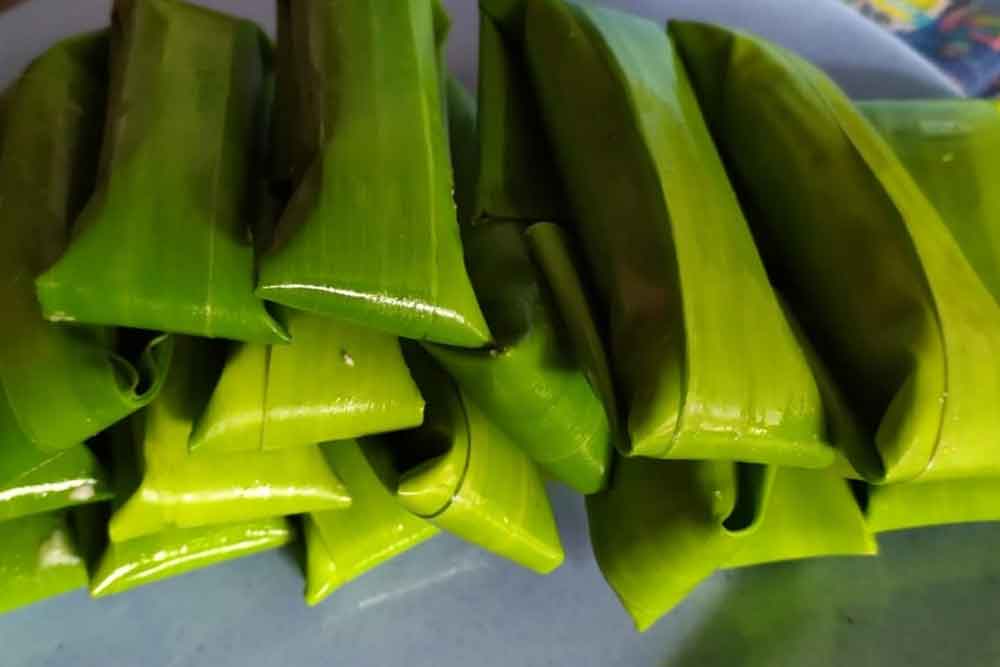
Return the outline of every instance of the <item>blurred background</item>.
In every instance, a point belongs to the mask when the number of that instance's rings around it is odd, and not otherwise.
[[[892,32],[938,66],[970,96],[994,97],[1000,94],[1000,0],[845,0],[849,5]]]

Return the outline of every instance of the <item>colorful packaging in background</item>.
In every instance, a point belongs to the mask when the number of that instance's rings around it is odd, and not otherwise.
[[[1000,97],[1000,0],[844,0],[849,4],[895,33],[908,44],[937,65],[970,95],[984,97]]]

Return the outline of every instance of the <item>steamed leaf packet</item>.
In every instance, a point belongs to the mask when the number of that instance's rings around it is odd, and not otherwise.
[[[86,562],[76,545],[66,511],[31,515],[17,519],[0,522],[0,614],[87,586],[88,576]]]
[[[935,207],[984,285],[997,300],[1000,296],[1000,202],[995,185],[997,173],[995,156],[1000,148],[1000,116],[995,105],[987,101],[956,99],[917,101],[881,101],[860,103],[859,108],[885,139]],[[925,481],[922,476],[911,483],[868,486],[861,495],[870,526],[877,531],[949,523],[1000,520],[1000,478],[988,476]],[[1000,456],[1000,448],[993,447],[993,457]]]
[[[629,455],[657,458],[738,461],[818,468],[833,463],[822,401],[810,367],[774,293],[736,197],[704,121],[684,66],[661,26],[598,6],[574,6],[555,0],[531,0],[526,6],[524,51],[573,215],[564,227],[581,242],[598,301],[598,320],[606,324],[610,364],[625,433],[622,449]]]
[[[592,326],[585,314],[583,322],[563,322],[545,278],[532,255],[525,224],[517,221],[488,221],[463,230],[470,275],[496,341],[488,350],[469,350],[429,344],[426,349],[448,371],[468,397],[529,456],[548,473],[582,493],[593,493],[604,486],[614,442],[607,413],[567,340],[566,328]]]
[[[928,482],[1000,476],[996,411],[1000,398],[1000,310],[943,220],[956,212],[935,205],[933,188],[925,192],[890,145],[824,73],[788,51],[752,36],[702,24],[675,22],[669,28],[694,82],[698,97],[748,212],[748,219],[770,275],[825,367],[857,431],[836,443],[846,454],[854,474],[871,483]]]
[[[675,606],[702,581],[719,569],[822,556],[876,554],[876,544],[847,482],[829,470],[811,470],[718,461],[658,461],[636,457],[618,459],[608,490],[587,498],[590,534],[595,556],[603,574],[640,631],[644,631]]]
[[[383,333],[301,311],[287,311],[284,323],[293,339],[290,344],[269,346],[250,343],[235,344],[203,413],[197,419],[189,442],[192,452],[263,451],[300,446],[314,447],[318,443],[419,426],[423,418],[423,400],[407,369],[396,338]]]
[[[141,480],[134,492],[122,498],[109,523],[108,531],[112,542],[121,542],[175,528],[190,528],[346,507],[351,500],[342,483],[330,468],[317,445],[272,451],[255,451],[235,453],[189,453],[188,444],[194,419],[204,405],[219,367],[214,345],[208,341],[178,336],[174,359],[161,395],[145,410],[132,420],[131,427],[116,447],[133,450]]]
[[[64,255],[35,282],[43,311],[49,320],[123,326],[264,343],[287,341],[287,335],[254,295],[254,251],[249,232],[251,188],[263,122],[270,54],[266,37],[255,25],[176,0],[116,1],[113,14],[110,91],[97,188],[79,217],[72,242]]]
[[[436,30],[444,25],[435,3],[424,0],[361,0],[357,2],[287,2],[282,8],[296,76],[283,90],[298,90],[298,132],[312,156],[276,229],[273,242],[262,260],[256,294],[268,300],[380,330],[393,335],[467,347],[480,347],[491,340],[466,272],[452,194],[453,180],[449,157],[444,96],[446,89],[440,67]]]
[[[565,340],[572,331],[595,329],[589,309],[572,312],[572,319],[564,319],[556,299],[560,293],[550,289],[528,233],[529,225],[557,210],[548,204],[553,174],[547,154],[537,148],[540,136],[532,102],[523,99],[531,93],[525,75],[508,62],[516,52],[507,50],[497,29],[484,14],[481,29],[478,152],[469,131],[453,130],[451,149],[455,165],[479,162],[474,218],[460,219],[469,275],[495,341],[487,349],[473,350],[431,344],[425,347],[493,421],[547,473],[583,493],[593,493],[604,486],[613,445],[612,427],[598,395],[588,382],[586,361],[577,357]],[[451,96],[450,126],[475,125],[476,120],[458,97]],[[573,264],[560,273],[566,283],[580,283]],[[473,199],[460,188],[456,196],[460,202]],[[475,187],[476,177],[458,186]]]
[[[332,468],[344,482],[352,498],[351,506],[344,509],[309,514],[304,519],[304,538],[306,542],[306,599],[309,605],[316,605],[340,587],[387,561],[416,547],[437,534],[440,530],[431,523],[410,513],[397,500],[393,492],[397,481],[390,458],[385,450],[370,444],[359,445],[356,441],[325,443],[322,447]]]
[[[274,517],[192,528],[166,528],[157,532],[121,542],[108,541],[108,508],[101,505],[91,505],[74,512],[81,549],[90,567],[89,593],[96,598],[112,595],[208,566],[284,546],[294,539],[295,533],[287,518]],[[122,500],[133,495],[141,483],[141,473],[135,450],[131,445],[128,426],[124,425],[113,430],[111,441],[112,473],[116,495],[115,510],[121,506]]]
[[[404,348],[410,368],[427,402],[425,421],[419,429],[373,438],[368,446],[377,448],[391,460],[398,479],[394,491],[399,502],[413,514],[459,537],[541,574],[549,573],[562,563],[564,555],[541,474],[533,462],[467,398],[450,377],[419,347]]]
[[[60,42],[34,61],[6,94],[0,144],[0,310],[0,452],[0,486],[65,450],[75,447],[149,402],[157,393],[170,352],[170,342],[159,336],[142,342],[136,355],[118,354],[114,332],[90,327],[60,326],[44,321],[32,281],[58,258],[69,240],[72,223],[93,186],[104,101],[107,35],[101,32]]]

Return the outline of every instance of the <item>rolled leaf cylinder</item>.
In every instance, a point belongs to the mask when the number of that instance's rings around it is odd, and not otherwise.
[[[33,515],[9,521],[0,521],[0,614],[84,587],[87,583],[87,569],[85,561],[75,543],[66,511]]]
[[[111,519],[108,530],[112,542],[121,542],[175,528],[190,528],[346,507],[351,501],[346,489],[327,464],[318,446],[288,448],[281,451],[229,453],[188,453],[188,443],[194,418],[204,405],[220,365],[212,342],[178,336],[176,353],[163,392],[146,410],[127,425],[115,444],[118,449],[131,449],[139,467],[141,481],[135,491],[123,498]]]
[[[306,95],[299,124],[315,154],[285,211],[270,249],[262,261],[257,294],[269,300],[381,330],[394,335],[475,348],[488,343],[491,337],[466,274],[456,219],[441,75],[436,44],[434,3],[423,0],[367,0],[331,3],[310,0],[288,3],[290,32],[300,88]]]
[[[418,426],[423,420],[423,400],[408,371],[395,338],[384,333],[299,311],[288,311],[284,320],[294,341],[286,345],[236,344],[231,350],[225,367],[202,414],[198,417],[191,436],[190,447],[195,452],[269,450],[301,446]]]
[[[610,361],[627,438],[622,441],[627,454],[659,458],[735,460],[821,468],[833,462],[834,451],[827,441],[822,401],[808,365],[775,296],[736,197],[709,134],[683,64],[660,25],[596,6],[572,6],[556,0],[528,1],[524,28],[526,58],[574,216],[566,228],[581,241],[599,303],[599,319],[606,323]]]
[[[66,247],[73,221],[93,187],[104,102],[107,35],[101,32],[60,42],[35,61],[5,95],[6,118],[0,148],[0,296],[0,388],[0,449],[8,454],[0,464],[0,483],[8,481],[7,464],[15,451],[39,461],[79,444],[148,403],[160,388],[164,364],[169,360],[170,342],[151,336],[134,356],[117,354],[113,332],[94,328],[57,326],[45,321],[34,291],[33,279],[49,267]]]
[[[995,416],[1000,396],[1000,311],[950,233],[939,212],[883,138],[826,75],[794,54],[757,38],[717,27],[677,22],[670,29],[694,81],[700,101],[749,213],[748,218],[770,274],[819,354],[857,423],[861,441],[851,462],[863,478],[873,482],[925,481],[998,475]]]
[[[265,343],[286,341],[287,335],[254,295],[254,252],[249,230],[252,183],[270,58],[266,37],[255,25],[175,0],[123,1],[115,3],[112,32],[110,93],[97,189],[80,216],[69,250],[36,281],[43,312],[51,320],[123,326]]]
[[[347,509],[309,514],[304,520],[304,538],[306,542],[306,599],[309,605],[316,605],[340,587],[385,562],[421,544],[438,533],[439,529],[429,522],[410,513],[399,503],[386,483],[395,477],[390,459],[384,451],[370,445],[363,448],[353,441],[326,443],[322,447],[333,469],[344,482],[352,498],[352,505]]]
[[[395,497],[412,513],[457,536],[539,573],[549,573],[563,562],[564,555],[542,478],[534,463],[464,395],[442,369],[418,347],[406,349],[408,362],[427,401],[426,422],[418,429],[379,438],[373,446],[381,447],[392,456],[399,476]]]

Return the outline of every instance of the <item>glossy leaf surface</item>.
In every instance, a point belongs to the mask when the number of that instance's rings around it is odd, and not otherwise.
[[[190,442],[191,451],[271,450],[294,446],[313,446],[318,443],[419,426],[423,417],[423,400],[404,362],[397,339],[383,333],[299,311],[287,311],[285,321],[293,343],[285,345],[238,344],[231,349],[229,358],[203,414],[198,418]]]
[[[749,219],[771,275],[819,353],[857,421],[863,442],[855,449],[868,454],[850,461],[865,479],[876,482],[996,476],[1000,473],[995,422],[1000,396],[1000,310],[963,255],[937,211],[886,142],[824,73],[790,52],[750,36],[700,24],[675,23],[670,27],[692,75],[703,107],[751,214]]]
[[[97,190],[80,216],[75,236],[66,254],[36,282],[44,313],[51,320],[123,326],[270,343],[285,340],[286,335],[253,294],[254,250],[249,238],[250,190],[269,56],[265,37],[254,25],[174,0],[120,1],[116,4],[112,39],[110,99]]]
[[[567,228],[580,238],[597,293],[601,319],[607,322],[611,363],[630,454],[660,458],[730,459],[808,467],[829,466],[835,454],[827,443],[820,397],[808,366],[772,290],[724,168],[711,140],[683,66],[663,30],[651,22],[594,6],[573,7],[555,0],[532,0],[527,7],[524,48],[572,208],[574,223]]]
[[[861,110],[886,140],[936,208],[985,286],[996,299],[1000,298],[1000,204],[995,184],[995,155],[1000,146],[1000,115],[992,103],[975,100],[935,100],[931,101],[866,102],[860,105]],[[996,477],[927,481],[918,478],[914,483],[869,486],[863,495],[869,524],[876,532],[936,524],[1000,520],[1000,481]],[[983,448],[983,454],[995,458],[1000,452],[995,445]]]
[[[72,222],[93,186],[105,89],[107,35],[99,34],[62,41],[35,61],[7,94],[6,119],[0,151],[0,309],[0,449],[6,453],[0,464],[0,484],[10,479],[8,464],[14,464],[13,474],[27,469],[15,462],[23,455],[38,463],[64,449],[74,447],[146,404],[157,392],[162,380],[162,367],[169,359],[170,343],[154,338],[135,363],[116,353],[112,333],[92,328],[56,326],[43,320],[32,280],[58,258],[68,241]]]
[[[608,491],[587,498],[591,540],[599,567],[641,632],[679,603],[692,589],[720,568],[824,555],[873,554],[876,547],[847,483],[830,472],[711,461],[658,461],[638,458],[619,458]]]
[[[67,521],[66,513],[57,512],[35,515],[13,520],[0,522],[0,602],[0,614],[24,606],[83,587],[87,584],[86,564],[77,549]]]
[[[352,499],[351,507],[345,509],[311,514],[305,518],[306,561],[307,579],[306,601],[311,605],[316,605],[341,586],[390,559],[419,545],[439,532],[433,524],[410,513],[397,500],[381,477],[392,476],[391,461],[379,447],[367,446],[365,451],[354,441],[327,443],[322,447],[333,469],[345,483]]]
[[[89,449],[84,445],[79,445],[54,454],[45,453],[31,448],[0,448],[0,469],[4,474],[0,480],[0,523],[24,516],[49,512],[76,505],[106,500],[110,498],[111,492],[105,472]]]
[[[564,555],[541,475],[533,462],[464,395],[442,369],[418,348],[408,348],[406,358],[427,402],[426,422],[418,429],[380,438],[377,443],[393,456],[395,469],[401,473],[395,495],[407,509],[443,529],[539,573],[546,573],[561,565]]]
[[[329,468],[318,446],[291,448],[274,452],[214,453],[188,453],[188,442],[194,418],[204,405],[219,368],[211,342],[179,336],[175,357],[163,392],[133,423],[133,441],[116,443],[119,448],[133,448],[140,467],[142,480],[135,492],[125,499],[110,521],[109,532],[112,541],[120,542],[174,528],[187,528],[346,507],[350,499],[342,483]]]
[[[316,153],[281,220],[272,249],[263,259],[257,293],[266,299],[378,329],[399,336],[471,347],[484,346],[491,338],[466,275],[456,219],[441,80],[435,40],[434,4],[423,0],[364,0],[356,2],[289,2],[292,39],[300,89],[307,95],[299,125]]]
[[[487,350],[470,350],[434,345],[426,348],[449,372],[461,388],[517,445],[550,474],[582,493],[593,493],[604,486],[613,442],[606,414],[567,338],[566,329],[585,325],[578,322],[563,324],[544,277],[533,261],[524,233],[525,224],[514,221],[486,221],[463,231],[471,278],[496,340],[496,346]]]

